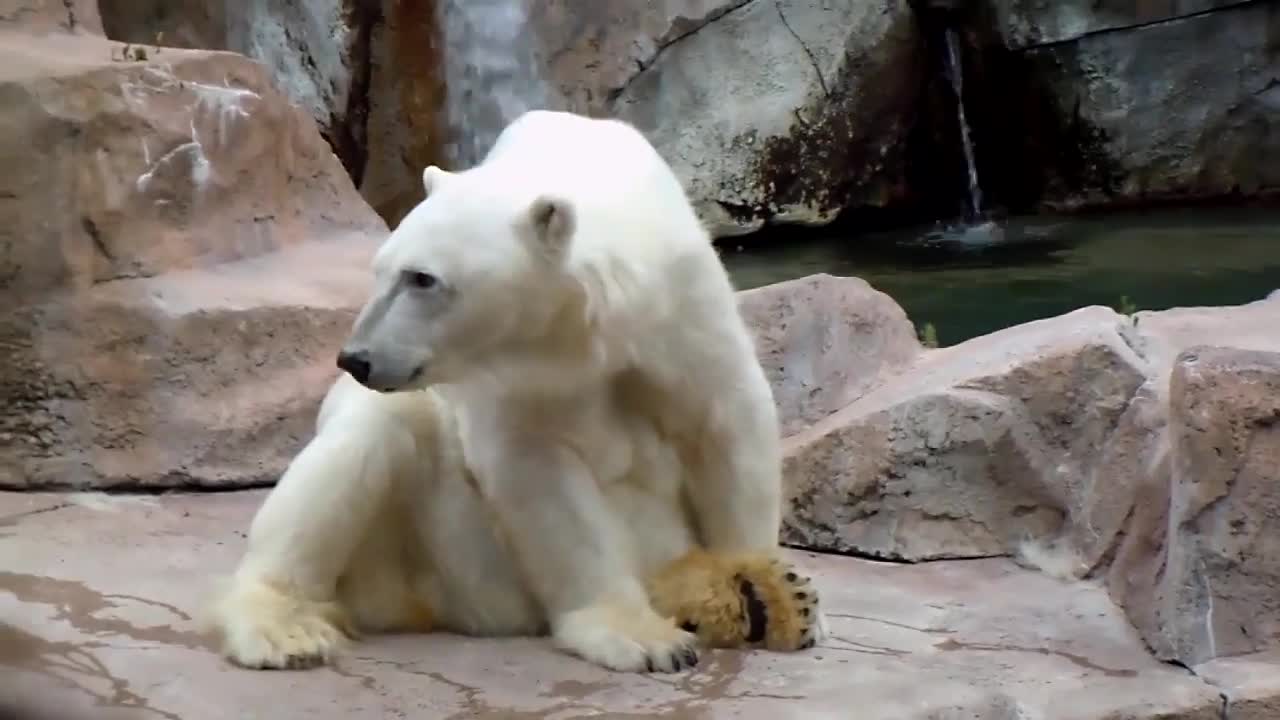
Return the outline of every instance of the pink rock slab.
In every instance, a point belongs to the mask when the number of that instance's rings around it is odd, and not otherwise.
[[[179,719],[230,718],[573,718],[590,716],[696,718],[850,718],[900,720],[935,718],[1027,718],[1065,720],[1112,718],[1218,719],[1222,702],[1219,691],[1185,670],[1155,661],[1102,589],[1087,583],[1066,584],[998,560],[948,561],[906,566],[797,552],[795,558],[814,573],[829,606],[833,636],[815,650],[796,654],[732,651],[708,652],[694,672],[672,675],[615,674],[556,652],[542,639],[470,639],[447,635],[382,637],[351,648],[330,668],[291,672],[252,672],[228,665],[197,630],[201,601],[216,578],[232,570],[244,546],[244,531],[264,491],[241,491],[202,495],[130,496],[0,493],[0,694],[21,718]]]

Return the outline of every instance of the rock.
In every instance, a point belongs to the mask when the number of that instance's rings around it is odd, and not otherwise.
[[[1208,341],[1244,352],[1280,353],[1280,340],[1271,329],[1280,323],[1280,296],[1235,307],[1183,308],[1135,314],[1126,334],[1137,351],[1148,361],[1148,378],[1130,408],[1129,417],[1143,417],[1141,433],[1130,432],[1123,424],[1116,433],[1131,436],[1134,451],[1111,471],[1112,483],[1133,488],[1133,501],[1126,524],[1115,540],[1114,558],[1103,572],[1112,596],[1123,606],[1146,640],[1163,658],[1194,662],[1210,654],[1218,654],[1216,637],[1211,643],[1189,638],[1188,632],[1197,626],[1196,614],[1205,610],[1194,602],[1181,605],[1169,595],[1179,586],[1211,582],[1212,578],[1201,579],[1201,568],[1181,565],[1182,574],[1170,575],[1171,562],[1182,563],[1188,556],[1198,554],[1198,530],[1192,525],[1170,537],[1171,517],[1184,514],[1188,500],[1176,489],[1188,479],[1178,468],[1199,453],[1217,451],[1183,442],[1169,424],[1181,401],[1170,389],[1179,354]],[[1254,603],[1253,596],[1275,580],[1264,573],[1243,583],[1253,588],[1241,602]]]
[[[885,205],[898,194],[899,151],[908,126],[921,67],[913,16],[906,0],[875,4],[813,2],[808,0],[658,3],[641,10],[603,4],[599,10],[552,14],[539,21],[559,28],[545,34],[552,77],[570,109],[618,116],[636,124],[676,169],[714,236],[736,235],[756,229],[767,221],[822,224],[850,205]]]
[[[791,509],[784,519],[784,540],[802,547],[910,560],[986,556],[1012,553],[1023,540],[1059,536],[1112,537],[1125,517],[1111,508],[1128,506],[1125,489],[1102,485],[1098,475],[1112,460],[1119,439],[1112,434],[1145,378],[1142,361],[1120,335],[1121,318],[1109,309],[1094,307],[1000,332],[945,349],[925,353],[907,368],[899,367],[841,409],[787,438],[785,467]],[[1085,555],[1098,555],[1106,549],[1089,542]]]
[[[552,649],[545,639],[479,639],[447,635],[375,637],[340,655],[335,666],[286,674],[235,669],[219,657],[196,623],[214,576],[232,571],[244,547],[244,534],[262,491],[152,497],[0,494],[0,537],[10,551],[0,578],[0,615],[10,620],[0,644],[0,696],[64,717],[254,717],[270,711],[272,718],[424,716],[470,718],[616,716],[779,718],[847,717],[852,706],[864,720],[921,720],[941,718],[1008,718],[1218,720],[1222,703],[1218,689],[1184,670],[1155,661],[1101,588],[1085,583],[1065,584],[999,560],[902,566],[794,552],[794,559],[814,573],[831,612],[832,638],[811,652],[712,651],[689,673],[673,677],[609,672]],[[1275,691],[1257,697],[1274,703]]]
[[[1195,667],[1195,673],[1221,691],[1226,702],[1222,716],[1229,720],[1270,720],[1280,716],[1280,660],[1280,652],[1269,652],[1216,659]]]
[[[862,280],[819,274],[738,293],[739,308],[756,338],[758,353],[772,384],[784,434],[795,433],[842,408],[867,391],[876,382],[911,363],[922,350],[913,325],[897,303]]]
[[[364,298],[368,256],[386,228],[361,200],[311,119],[272,86],[261,66],[235,54],[161,48],[140,61],[123,57],[123,45],[92,36],[6,34],[0,44],[0,160],[9,170],[0,181],[0,300],[12,309],[0,321],[0,406],[18,410],[0,418],[0,487],[93,486],[161,487],[254,484],[272,481],[308,434],[316,407],[335,371],[332,355]]]
[[[423,198],[422,171],[429,165],[449,166],[446,145],[448,139],[445,112],[446,101],[444,43],[439,26],[439,0],[412,2],[401,0],[383,0],[380,20],[375,24],[371,41],[371,65],[368,89],[368,159],[360,184],[361,194],[392,227]]]
[[[36,34],[59,33],[94,34],[100,35],[104,32],[97,0],[0,0],[0,32],[13,31],[19,29]]]
[[[1238,307],[1177,309],[1124,316],[1098,306],[1008,329],[940,350],[921,349],[902,310],[859,280],[815,276],[741,293],[741,306],[759,339],[761,357],[774,387],[783,422],[788,507],[783,522],[783,541],[807,549],[912,561],[1009,555],[1054,576],[1100,578],[1160,658],[1188,664],[1280,647],[1280,567],[1272,538],[1280,536],[1280,436],[1271,431],[1280,419],[1280,295]]]
[[[309,111],[358,186],[362,182],[370,149],[367,137],[369,86],[371,69],[371,38],[379,12],[378,3],[365,0],[242,2],[231,0],[99,0],[105,31],[110,38],[128,43],[194,49],[225,50],[243,54],[264,64],[273,82],[291,101]]]
[[[742,5],[741,0],[660,0],[643,4],[629,3],[582,4],[566,0],[547,0],[538,4],[540,11],[531,15],[548,81],[565,109],[592,115],[608,113],[611,100],[642,69],[651,65],[666,47],[700,30]]]
[[[1159,0],[1135,3],[1130,0],[993,0],[989,4],[1004,42],[1011,48],[1019,49],[1074,40],[1096,33],[1122,31],[1163,23],[1238,4],[1240,0]]]
[[[1002,28],[1014,47],[1020,47],[1030,72],[1043,84],[1062,118],[1093,139],[1090,147],[1074,151],[1098,156],[1087,161],[1100,168],[1061,196],[1044,198],[1045,202],[1074,206],[1265,194],[1280,191],[1280,140],[1272,122],[1280,106],[1280,55],[1273,40],[1280,31],[1280,16],[1269,2],[1110,3],[1095,11],[1096,2],[1033,3],[1029,1],[997,3],[1008,13]],[[1215,11],[1194,15],[1197,11],[1230,4]]]
[[[1180,352],[1174,364],[1169,393],[1168,457],[1161,470],[1168,474],[1167,500],[1152,509],[1163,514],[1164,533],[1145,540],[1148,553],[1134,551],[1119,558],[1113,571],[1116,593],[1158,656],[1191,665],[1222,656],[1280,648],[1280,479],[1280,353],[1198,346]]]

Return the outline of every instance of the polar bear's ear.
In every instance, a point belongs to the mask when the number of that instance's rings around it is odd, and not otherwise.
[[[425,195],[429,197],[442,179],[450,174],[446,171],[436,166],[432,165],[426,167],[423,172],[422,179]]]
[[[575,214],[573,206],[563,198],[547,195],[543,195],[534,200],[528,210],[527,218],[532,228],[534,237],[544,250],[554,255],[558,255],[566,249],[575,229]]]

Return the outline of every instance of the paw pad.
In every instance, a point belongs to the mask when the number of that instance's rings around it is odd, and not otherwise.
[[[749,566],[741,569],[734,578],[741,597],[746,643],[752,645],[761,644],[770,649],[782,651],[813,648],[819,640],[818,607],[819,601],[818,594],[810,584],[810,579],[786,563],[776,559],[755,567]]]
[[[754,586],[749,580],[739,577],[739,591],[744,601],[748,625],[746,639],[747,643],[757,643],[765,639],[768,623],[768,614],[765,603],[757,596]]]

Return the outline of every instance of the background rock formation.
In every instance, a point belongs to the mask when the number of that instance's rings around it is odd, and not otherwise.
[[[1028,85],[1013,92],[1042,92],[1057,116],[1055,139],[1071,157],[1045,163],[1057,175],[1045,178],[1046,190],[1039,202],[1070,206],[1122,204],[1269,194],[1280,190],[1280,131],[1273,119],[1280,108],[1280,45],[1280,6],[1265,0],[1196,0],[1188,2],[1038,2],[1034,0],[990,0],[996,33],[1003,40],[1005,63],[1023,63]],[[1002,93],[1000,78],[975,78],[990,93]],[[987,135],[985,154],[1002,153],[1001,140]],[[1010,111],[988,96],[988,115]]]
[[[710,229],[720,238],[750,232],[767,223],[819,224],[876,210],[915,218],[952,218],[964,207],[967,182],[953,90],[944,76],[946,27],[960,33],[966,107],[988,208],[1012,212],[1188,199],[1259,196],[1280,192],[1280,138],[1271,119],[1280,101],[1274,78],[1280,75],[1280,11],[1268,0],[1153,2],[982,0],[966,3],[897,0],[836,4],[814,0],[667,0],[645,3],[585,3],[568,0],[301,0],[248,4],[223,0],[101,0],[101,24],[114,40],[236,51],[263,62],[285,94],[313,115],[365,198],[393,225],[420,197],[420,173],[425,164],[467,165],[483,152],[508,115],[541,106],[625,117],[646,131],[684,179]],[[81,25],[96,28],[96,6],[83,2]]]
[[[799,547],[902,561],[1012,556],[1059,577],[1101,579],[1159,657],[1192,666],[1220,656],[1280,649],[1280,567],[1275,563],[1280,511],[1280,348],[1280,296],[1231,308],[1186,308],[1122,316],[1107,308],[1090,307],[937,350],[920,349],[910,324],[892,300],[857,279],[817,275],[741,293],[741,307],[762,339],[761,352],[783,415],[789,507],[784,519],[784,540]]]
[[[818,3],[796,0],[695,4],[688,15],[649,16],[644,20],[605,14],[577,19],[571,37],[546,36],[560,41],[552,51],[560,87],[574,108],[626,118],[642,129],[672,162],[713,234],[720,236],[756,230],[767,220],[823,225],[849,205],[883,206],[899,199],[904,144],[923,67],[918,50],[914,16],[905,0],[883,3]],[[638,49],[629,73],[596,73],[587,48],[596,49],[598,58],[619,45]]]
[[[367,257],[387,227],[362,201],[311,117],[278,92],[263,66],[231,53],[124,45],[86,31],[86,25],[49,24],[39,15],[35,27],[0,26],[0,164],[0,300],[8,309],[0,322],[0,479],[0,487],[151,487],[261,484],[274,480],[305,438],[328,379],[334,376],[333,349],[345,334],[365,292]]]

